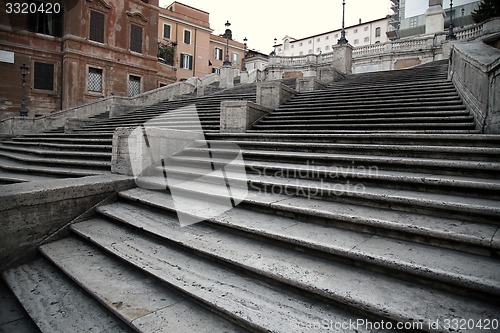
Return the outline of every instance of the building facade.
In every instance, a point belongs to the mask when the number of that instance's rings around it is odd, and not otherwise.
[[[160,44],[169,45],[173,53],[170,63],[176,68],[176,78],[180,80],[196,76],[197,77],[203,76],[217,71],[223,64],[225,56],[226,41],[225,37],[212,34],[213,30],[210,28],[209,13],[178,2],[174,2],[165,8],[160,8],[158,38]],[[232,66],[241,70],[244,47],[245,44],[232,40],[231,35],[228,42],[229,55]]]
[[[25,64],[30,68],[26,77],[26,103],[29,117],[31,117],[77,106],[108,96],[131,96],[156,88],[162,83],[175,82],[175,72],[157,62],[158,0],[72,0],[61,4],[59,13],[36,12],[29,14],[0,12],[0,69],[4,77],[0,84],[0,119],[19,115],[22,94],[20,66]],[[54,9],[62,1],[51,1]],[[30,1],[38,6],[48,2]]]
[[[341,29],[331,31],[320,34],[299,39],[295,39],[289,36],[285,36],[282,40],[282,43],[274,46],[274,53],[278,56],[301,56],[309,54],[318,54],[331,52],[333,44],[334,46],[340,37]],[[386,42],[388,39],[386,34],[390,17],[387,17],[367,22],[360,22],[359,24],[351,26],[345,28],[346,38],[353,47],[362,46]]]

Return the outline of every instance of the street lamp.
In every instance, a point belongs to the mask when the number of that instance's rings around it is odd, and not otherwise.
[[[456,39],[456,36],[454,35],[453,28],[453,0],[450,0],[450,18],[449,33],[447,37],[448,40],[452,40]]]
[[[348,42],[346,38],[345,37],[345,0],[343,0],[342,6],[343,6],[342,18],[342,22],[341,37],[338,41],[338,44],[347,44]]]
[[[244,51],[242,63],[242,71],[245,72],[247,71],[246,65],[246,61],[247,45],[247,41],[248,41],[246,37],[245,37],[243,41],[244,41]]]
[[[21,117],[25,117],[29,114],[28,113],[26,106],[26,82],[25,78],[28,73],[29,67],[25,64],[24,64],[20,66],[20,69],[22,77],[22,96],[20,114]]]
[[[228,20],[225,24],[226,28],[225,33],[226,38],[226,42],[225,59],[223,63],[223,66],[231,66],[231,62],[229,56],[229,35],[231,34],[231,30],[229,28],[231,25],[229,21]]]
[[[342,22],[341,38],[338,40],[338,44],[341,45],[348,44],[348,40],[345,37],[345,0],[343,0],[342,6],[343,4]]]

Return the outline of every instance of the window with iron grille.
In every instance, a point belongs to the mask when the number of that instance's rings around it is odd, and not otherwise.
[[[97,42],[104,43],[104,29],[105,15],[102,13],[95,11],[91,11],[90,14],[90,24],[89,39]]]
[[[141,77],[136,76],[132,75],[129,75],[128,90],[128,96],[134,96],[140,94],[141,90]]]
[[[142,53],[142,37],[143,31],[142,27],[133,24],[131,25],[130,46],[130,50],[135,52]]]
[[[88,91],[91,92],[100,92],[100,94],[103,90],[103,83],[102,85],[103,79],[103,71],[102,69],[89,67],[88,78]]]
[[[35,62],[34,65],[34,89],[47,90],[54,91],[54,65],[45,63]]]

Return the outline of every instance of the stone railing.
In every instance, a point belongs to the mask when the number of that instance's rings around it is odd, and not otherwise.
[[[151,105],[163,100],[171,100],[180,95],[191,94],[197,91],[198,95],[202,95],[205,87],[215,82],[220,81],[220,76],[216,74],[210,74],[205,77],[197,78],[192,78],[186,82],[175,82],[164,87],[156,89],[131,97],[126,97],[112,96],[101,99],[79,106],[55,112],[37,118],[17,117],[8,118],[0,121],[0,136],[7,136],[40,133],[50,130],[66,126],[67,120],[72,119],[72,121],[78,120],[80,123],[93,116],[108,112],[111,118],[130,111],[137,107]]]
[[[377,44],[368,45],[354,48],[353,51],[353,58],[357,58],[374,56],[386,54],[403,53],[418,51],[426,51],[431,50],[440,44],[445,38],[444,34],[439,34],[435,35],[431,35],[420,37],[414,37],[406,39]]]
[[[480,25],[475,25],[461,29],[455,29],[454,32],[457,39],[458,40],[469,40],[474,39],[482,34],[483,30],[483,24],[478,24]]]

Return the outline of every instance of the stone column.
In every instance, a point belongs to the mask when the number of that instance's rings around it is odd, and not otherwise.
[[[444,31],[444,26],[445,12],[442,5],[442,0],[429,0],[429,7],[425,14],[426,18],[426,27],[425,34],[431,34]]]

